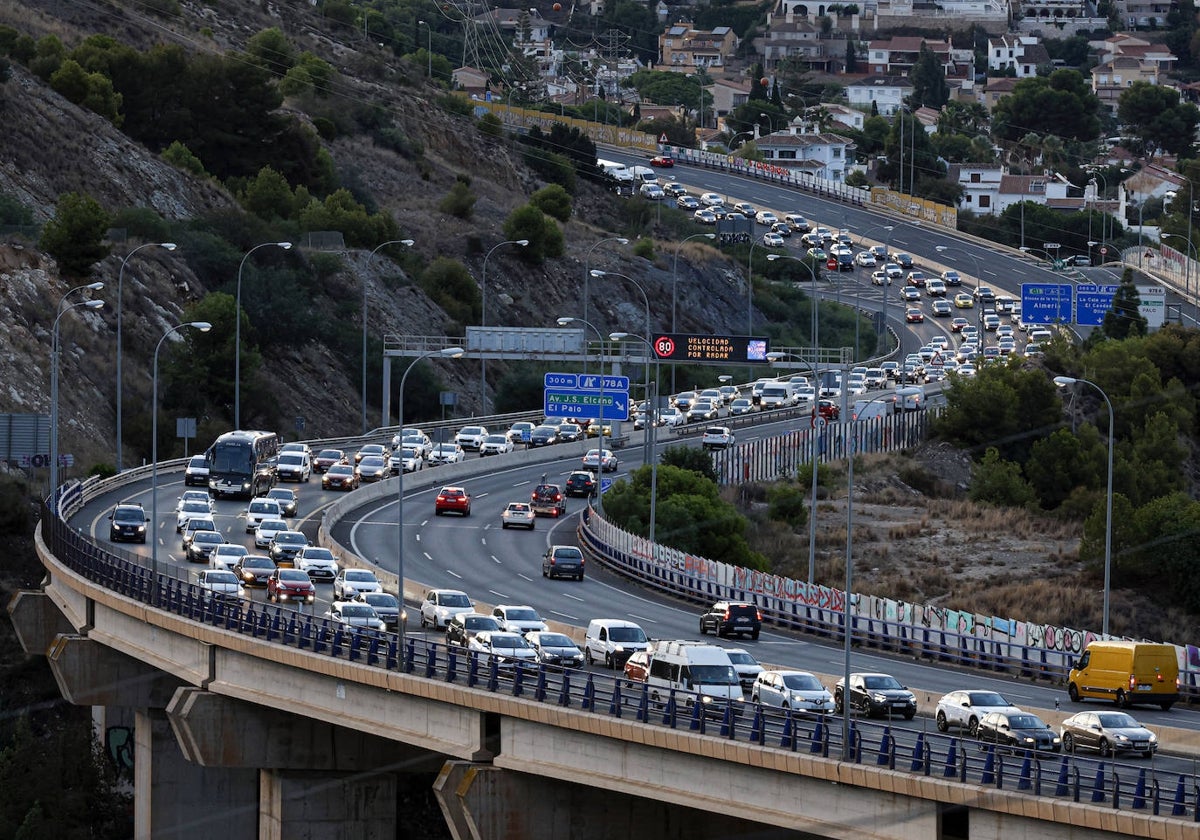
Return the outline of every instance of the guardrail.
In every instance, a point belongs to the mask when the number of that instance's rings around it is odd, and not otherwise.
[[[652,702],[645,683],[634,684],[621,677],[505,661],[492,656],[408,636],[402,650],[394,633],[352,631],[326,618],[309,615],[288,607],[214,598],[196,586],[128,562],[82,536],[43,507],[40,535],[57,561],[81,577],[137,603],[254,640],[374,668],[397,670],[426,679],[461,683],[468,688],[620,718],[625,716],[650,726],[689,730],[703,736],[828,757],[846,754],[852,762],[979,785],[1200,822],[1200,783],[1182,774],[1169,786],[1143,769],[1133,778],[1113,763],[1025,750],[1008,760],[1000,749],[989,744],[970,751],[962,738],[852,718],[849,730],[841,730],[840,720],[738,701],[710,701],[689,692],[671,691],[663,703]],[[143,608],[130,605],[131,614]]]

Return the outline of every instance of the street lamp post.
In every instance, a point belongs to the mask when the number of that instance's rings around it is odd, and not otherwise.
[[[639,282],[624,274],[596,269],[590,271],[591,276],[598,277],[610,276],[621,278],[633,284],[639,291],[643,298],[645,309],[645,326],[646,336],[650,336],[651,330],[648,297],[644,288]],[[649,394],[650,371],[648,363],[644,369],[645,387],[645,392],[648,400]],[[604,421],[601,417],[601,427]]]
[[[58,302],[56,317],[52,327],[51,367],[50,492],[52,514],[57,517],[59,451],[58,450],[59,379],[60,351],[59,326],[63,315],[75,308],[82,307],[93,310],[98,310],[104,306],[104,300],[91,299],[72,304],[64,308],[63,304],[74,293],[86,290],[98,291],[105,286],[102,282],[97,281],[92,283],[72,288],[66,292]]]
[[[598,484],[602,480],[604,461],[604,373],[603,367],[604,347],[604,336],[598,328],[585,319],[563,316],[556,319],[559,326],[565,326],[578,322],[589,328],[597,335],[601,346],[600,350],[599,403],[597,414],[598,434],[599,444],[597,466],[597,476]],[[587,432],[585,428],[584,437],[586,441]],[[586,341],[584,357],[586,361]]]
[[[187,328],[194,328],[207,333],[211,328],[211,323],[202,321],[195,321],[177,325],[168,329],[161,337],[156,345],[153,357],[153,376],[151,412],[152,416],[152,469],[150,533],[153,603],[157,605],[160,587],[158,581],[158,503],[157,482],[158,468],[157,446],[158,366],[159,352],[165,340],[172,334]]]
[[[651,485],[649,523],[649,539],[652,553],[656,543],[657,449],[657,407],[652,403],[648,386],[646,416],[646,431],[648,455],[644,458],[651,466]],[[628,332],[612,332],[608,337],[614,342],[629,339],[635,339],[645,344],[650,355],[655,358],[655,374],[653,386],[656,401],[660,376],[659,362],[648,333],[646,338]]]
[[[133,249],[123,258],[118,275],[118,287],[116,307],[117,319],[116,391],[116,471],[118,475],[123,469],[123,390],[122,363],[123,349],[122,334],[123,284],[123,274],[127,263],[140,250],[150,247],[161,247],[171,252],[177,247],[175,243],[167,242],[162,243],[150,242],[141,245]]]
[[[398,547],[397,560],[398,594],[402,616],[398,624],[398,661],[400,670],[404,671],[405,651],[405,577],[403,532],[404,508],[404,468],[402,462],[397,477],[397,521]],[[399,384],[398,403],[398,431],[403,437],[404,421],[404,396],[407,377],[420,361],[426,358],[437,356],[445,358],[459,358],[465,353],[462,347],[452,346],[436,350],[432,350],[415,357],[402,376]]]
[[[1107,460],[1107,479],[1103,599],[1102,634],[1106,639],[1109,635],[1109,626],[1111,583],[1111,545],[1112,523],[1114,427],[1115,419],[1112,404],[1106,392],[1096,383],[1087,379],[1064,376],[1055,376],[1054,383],[1061,388],[1077,384],[1089,385],[1101,394],[1105,401],[1109,414]]]
[[[271,246],[279,247],[285,250],[291,250],[292,242],[269,242],[259,244],[249,249],[244,255],[239,265],[236,289],[235,318],[235,386],[234,425],[235,429],[241,429],[240,418],[240,332],[241,310],[241,290],[243,269],[248,258],[255,251],[261,248]]]
[[[486,326],[487,281],[488,263],[491,256],[498,248],[508,245],[517,245],[525,248],[529,243],[528,239],[503,241],[493,246],[487,253],[484,260],[481,285],[481,326]],[[487,407],[486,390],[486,355],[481,351],[480,407],[481,412],[485,412]]]
[[[814,416],[810,431],[811,463],[811,493],[809,519],[808,583],[812,584],[815,580],[816,526],[819,455],[819,440],[822,429],[818,428],[817,420],[820,416],[819,379],[815,365],[814,363],[808,365],[813,375],[814,385]],[[768,353],[767,359],[774,361],[789,357],[803,362],[804,360],[792,354],[781,352]]]
[[[676,247],[673,260],[672,274],[671,323],[671,332],[676,334],[677,330],[676,322],[677,298],[676,292],[677,286],[677,276],[678,258],[683,245],[689,240],[702,237],[712,240],[716,237],[716,233],[696,233],[688,236],[681,240]],[[676,367],[674,364],[671,371],[672,375],[671,393],[676,393]]]
[[[368,326],[367,322],[368,304],[368,290],[367,283],[370,272],[370,268],[376,255],[382,248],[395,244],[401,244],[411,248],[415,241],[411,239],[399,239],[384,242],[374,248],[367,259],[367,270],[364,275],[362,283],[362,302],[361,309],[362,333],[361,408],[362,434],[366,435],[368,431],[367,410],[367,362]]]
[[[428,22],[424,20],[419,20],[417,25],[424,25],[427,30],[427,77],[432,79],[432,71],[431,67],[432,55],[432,49],[431,45],[432,41],[432,28]]]
[[[584,289],[583,312],[583,319],[588,319],[589,297],[590,259],[593,251],[601,245],[610,242],[616,242],[622,245],[626,245],[630,242],[626,237],[614,237],[600,239],[589,247],[585,255]]]

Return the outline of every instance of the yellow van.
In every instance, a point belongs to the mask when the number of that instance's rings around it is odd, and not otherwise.
[[[1166,644],[1120,641],[1097,641],[1089,644],[1069,675],[1068,693],[1072,702],[1079,702],[1086,698],[1108,699],[1123,707],[1138,705],[1157,705],[1167,711],[1179,698],[1178,662],[1174,646]]]

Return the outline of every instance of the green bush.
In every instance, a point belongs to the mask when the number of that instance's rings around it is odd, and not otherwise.
[[[409,160],[414,160],[422,157],[424,153],[423,146],[419,141],[411,138],[399,129],[393,126],[379,128],[372,134],[372,138],[376,145],[394,152]]]
[[[563,155],[541,149],[530,148],[525,150],[524,159],[525,163],[547,182],[560,185],[570,193],[574,194],[576,190],[576,180],[575,171],[569,158]]]
[[[469,180],[460,176],[439,205],[441,212],[464,220],[472,218],[473,209],[478,197],[470,189]]]
[[[13,478],[0,479],[0,535],[15,536],[28,534],[31,526],[31,515],[27,489],[23,482]]]
[[[163,160],[179,169],[201,177],[206,177],[207,173],[202,162],[185,145],[178,141],[173,141],[161,154]]]
[[[111,225],[108,213],[90,196],[74,193],[67,193],[60,197],[54,217],[43,227],[39,244],[41,248],[56,259],[64,273],[74,277],[85,277],[90,271],[92,266],[109,255],[111,249],[103,243],[103,237]]]
[[[572,199],[569,193],[561,186],[557,184],[552,184],[535,192],[529,202],[538,207],[543,213],[556,219],[560,222],[565,223],[569,220],[572,214]]]
[[[482,307],[479,287],[465,267],[459,261],[446,257],[438,257],[421,273],[419,283],[429,297],[446,312],[449,317],[462,324],[478,323]]]
[[[562,231],[554,220],[546,217],[539,208],[531,204],[526,204],[513,211],[505,222],[504,227],[505,238],[509,240],[528,240],[529,245],[519,250],[520,258],[532,264],[541,264],[545,259],[561,256],[564,252],[564,239]]]
[[[33,217],[31,209],[21,204],[17,198],[8,194],[0,193],[0,225],[15,226],[28,226],[33,224]]]
[[[503,136],[504,129],[502,120],[496,115],[489,111],[481,116],[478,122],[478,127],[481,134],[492,137],[499,138]]]
[[[164,242],[172,240],[174,235],[171,223],[164,219],[153,209],[145,207],[122,209],[113,215],[111,224],[113,228],[124,229],[129,237],[155,242]]]
[[[633,253],[637,256],[649,260],[653,260],[655,252],[654,243],[653,239],[646,237],[640,237],[633,246]]]
[[[981,463],[976,466],[972,478],[969,494],[971,500],[1001,506],[1022,507],[1031,506],[1036,503],[1036,494],[1033,488],[1022,476],[1020,465],[1014,462],[1003,460],[995,447],[989,447]]]
[[[780,483],[770,487],[767,493],[768,505],[768,517],[773,520],[785,523],[793,529],[799,531],[808,524],[808,513],[806,505],[807,496],[801,486],[789,483]]]

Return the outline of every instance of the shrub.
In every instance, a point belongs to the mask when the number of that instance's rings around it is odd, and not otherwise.
[[[1033,505],[1037,499],[1033,487],[1022,477],[1020,465],[1014,462],[1003,460],[995,447],[989,447],[982,461],[975,469],[969,492],[971,500],[1003,506],[1023,507]]]
[[[652,260],[655,254],[654,243],[652,239],[648,237],[640,237],[635,244],[632,252],[637,256],[648,260]]]
[[[39,244],[42,249],[55,257],[64,273],[77,277],[86,276],[94,264],[108,256],[111,248],[101,243],[110,223],[110,216],[91,196],[74,193],[65,193],[59,200],[55,215],[43,228]]]
[[[576,191],[576,179],[575,172],[570,160],[566,156],[540,149],[527,149],[524,155],[524,159],[527,165],[546,181],[552,184],[558,184],[572,194]]]
[[[179,169],[201,177],[208,176],[203,164],[184,144],[178,141],[174,141],[160,154],[164,161]]]
[[[446,312],[449,317],[461,323],[477,323],[481,312],[480,289],[465,267],[459,261],[446,257],[437,257],[421,274],[419,283],[429,297]]]
[[[503,123],[499,117],[490,111],[481,116],[478,122],[478,127],[481,134],[488,136],[497,138],[502,137],[504,132]]]
[[[560,222],[565,223],[569,220],[572,214],[572,200],[570,194],[561,186],[554,183],[535,192],[531,198],[530,203],[538,207],[543,213],[556,219]]]
[[[33,224],[33,217],[31,209],[21,204],[17,198],[4,193],[0,193],[0,225],[28,226]]]
[[[504,224],[505,238],[511,240],[528,240],[528,245],[519,251],[520,257],[529,263],[540,264],[548,257],[558,257],[564,253],[564,238],[561,230],[553,219],[547,218],[540,209],[532,204],[527,204],[513,211]]]
[[[802,488],[796,485],[788,483],[780,483],[768,489],[768,515],[770,519],[786,523],[795,530],[801,530],[808,523],[808,513],[805,504],[806,496]]]
[[[470,189],[468,180],[460,176],[439,205],[439,209],[446,214],[465,220],[471,218],[477,197]]]

